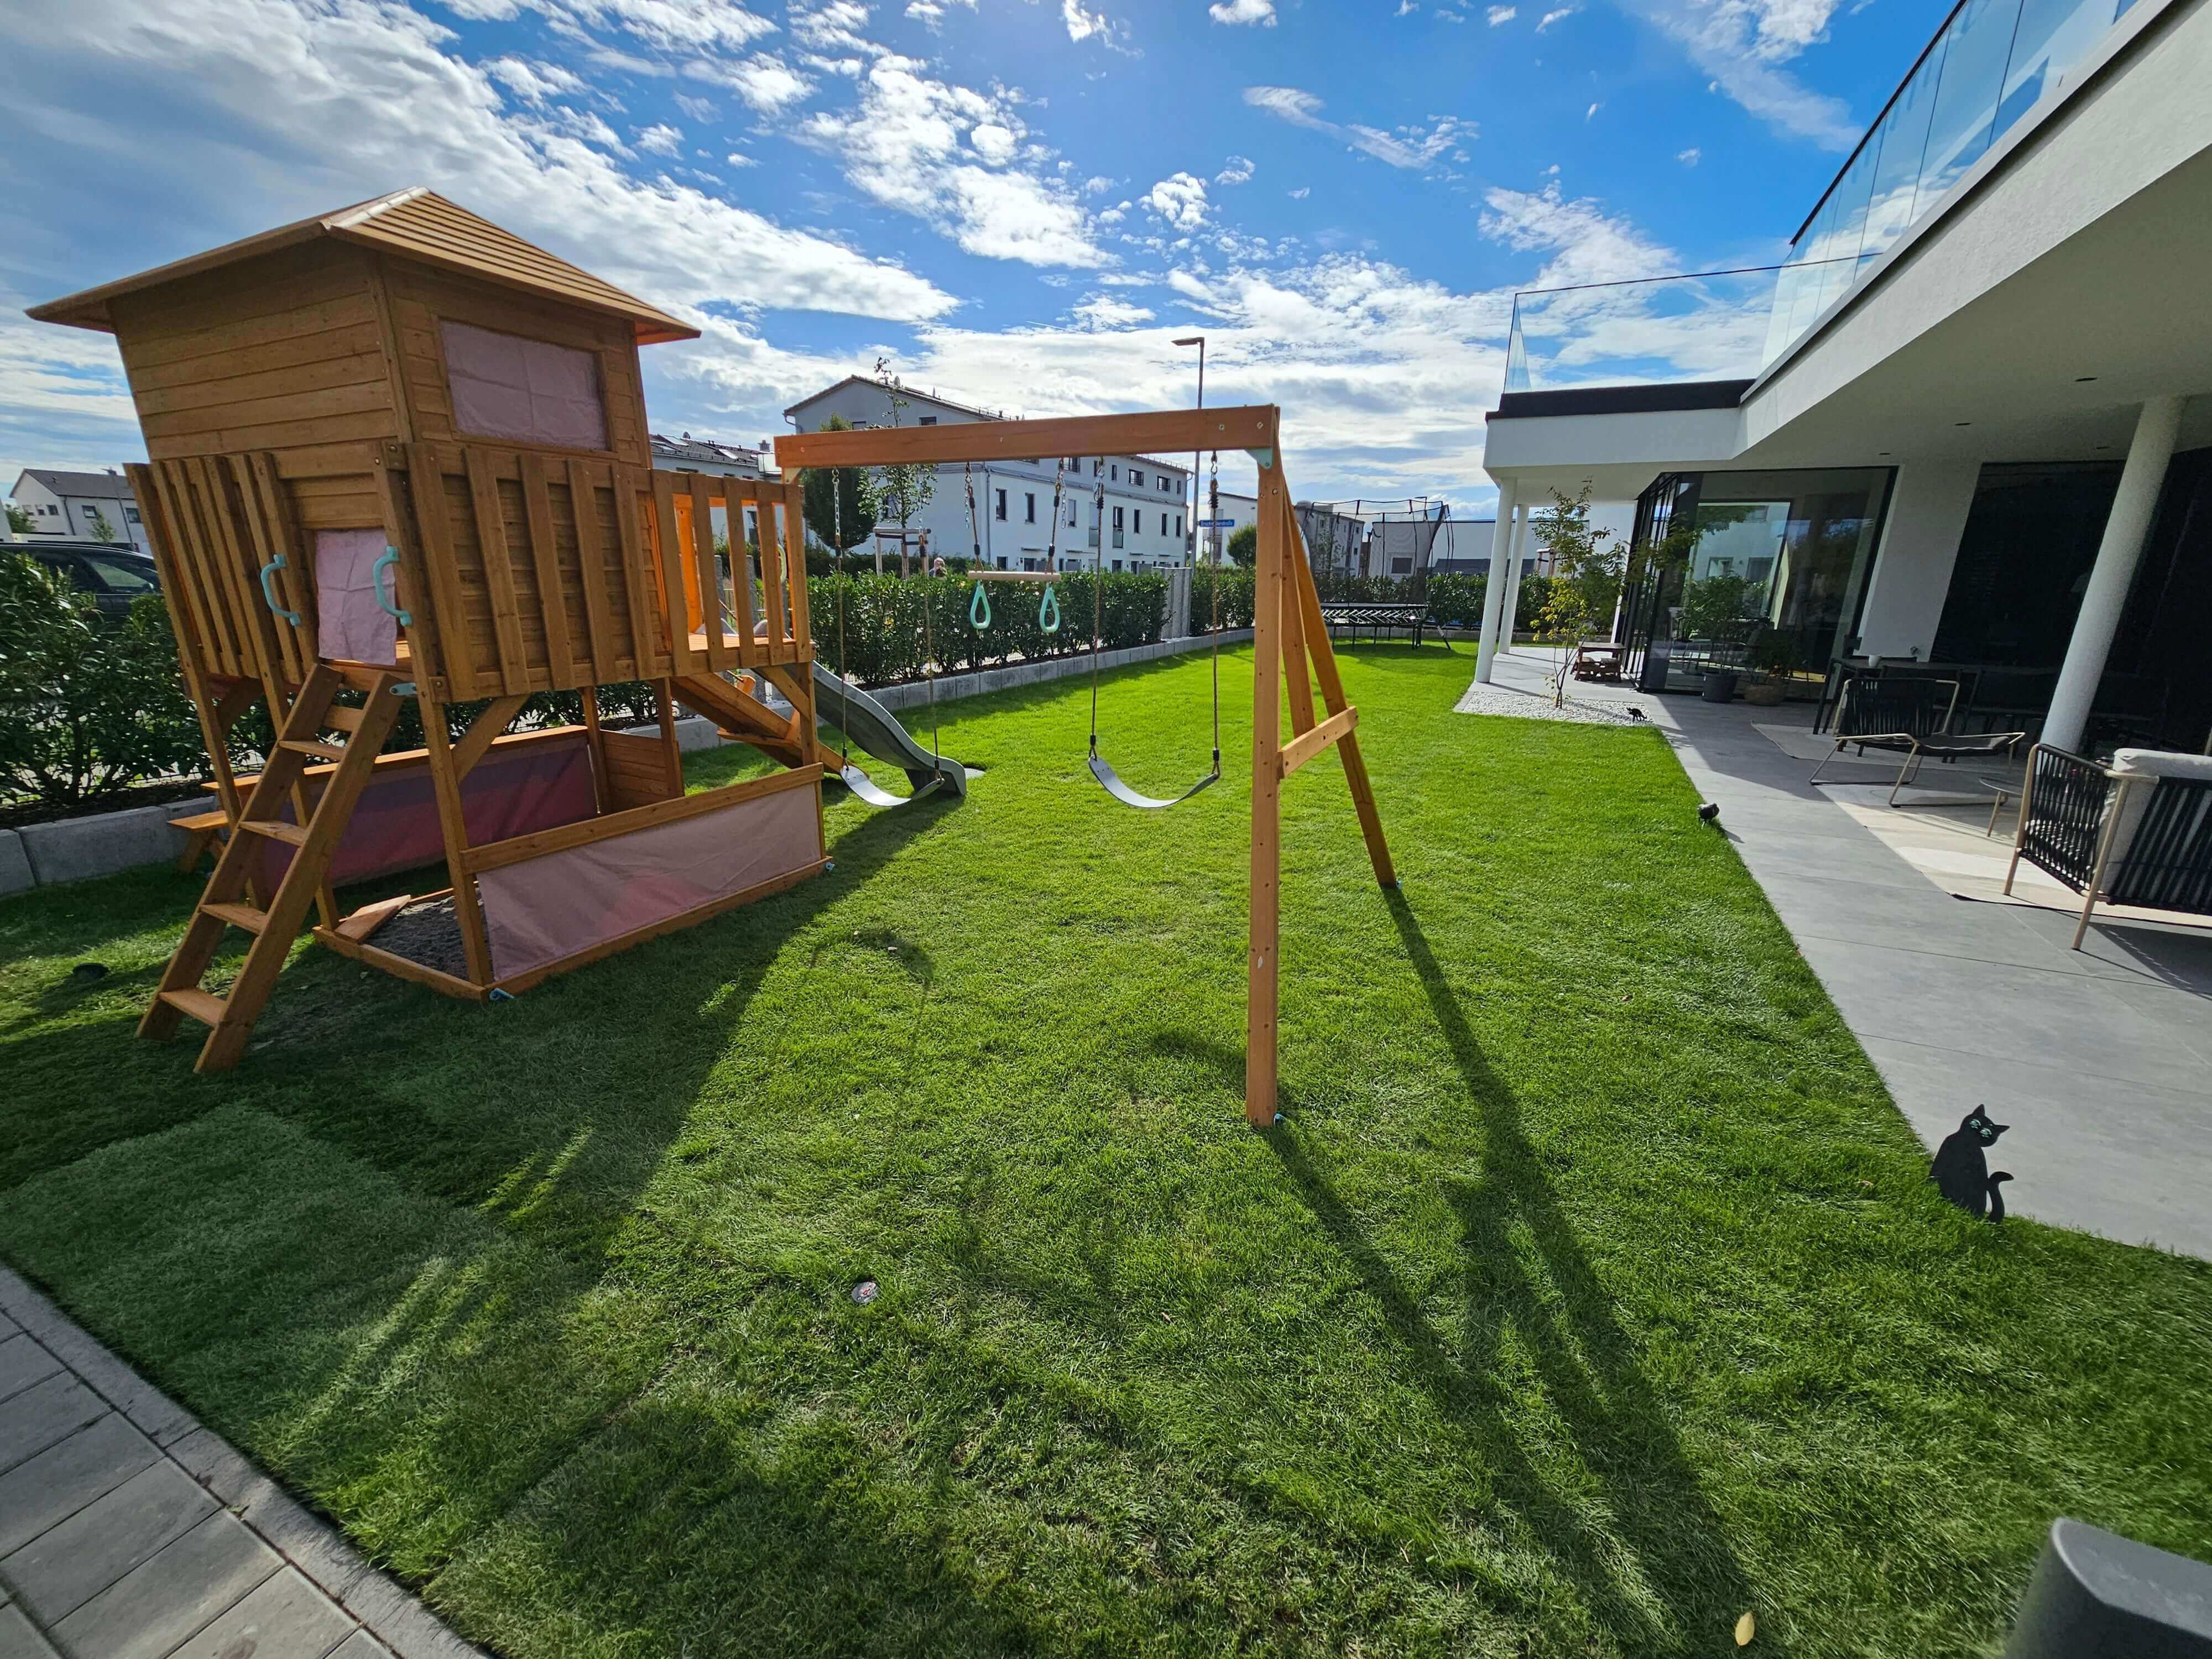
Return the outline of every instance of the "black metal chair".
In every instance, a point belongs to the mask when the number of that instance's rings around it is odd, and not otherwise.
[[[2212,775],[2161,775],[2137,759],[2126,768],[2104,766],[2080,755],[2039,744],[2030,752],[2020,823],[2003,890],[2008,896],[2022,858],[2082,896],[2084,902],[2072,945],[2077,951],[2098,902],[2197,915],[2212,915]],[[2205,763],[2194,757],[2173,757],[2166,763],[2198,770]]]
[[[1952,730],[1961,690],[1958,680],[1925,677],[1856,675],[1844,685],[1829,733],[1835,744],[1808,781],[1818,785],[1826,765],[1847,747],[1901,754],[1904,757],[1887,803],[1895,807],[1899,793],[1915,779],[1923,760],[1994,759],[2008,756],[2027,734],[2023,732],[1967,734]]]

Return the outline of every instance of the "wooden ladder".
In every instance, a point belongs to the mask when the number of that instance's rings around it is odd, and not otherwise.
[[[137,1029],[143,1038],[167,1039],[186,1015],[211,1028],[194,1068],[204,1074],[235,1066],[312,905],[323,892],[331,856],[402,708],[398,672],[341,668],[318,662],[293,702],[275,749],[250,794],[191,920]],[[213,994],[200,985],[229,927],[255,936],[228,996]],[[249,879],[270,839],[289,845],[295,853],[265,909],[256,908],[249,896]],[[306,767],[336,761],[313,809],[295,823],[280,817],[287,803],[297,803]],[[337,694],[349,684],[366,695],[360,708],[338,704]]]

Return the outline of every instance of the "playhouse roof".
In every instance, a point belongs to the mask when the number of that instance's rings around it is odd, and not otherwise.
[[[113,332],[110,301],[324,236],[366,245],[501,284],[632,319],[639,344],[696,337],[700,331],[422,187],[416,186],[256,234],[204,252],[29,308],[27,314],[36,319]]]

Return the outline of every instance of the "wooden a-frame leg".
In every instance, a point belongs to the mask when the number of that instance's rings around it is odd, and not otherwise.
[[[1299,545],[1291,562],[1297,601],[1304,620],[1304,635],[1327,710],[1333,716],[1348,706],[1339,667],[1322,618],[1322,609],[1307,558]],[[1364,838],[1378,884],[1389,889],[1399,884],[1355,731],[1340,738],[1337,746]]]
[[[460,931],[470,980],[479,987],[493,983],[493,970],[484,921],[474,877],[466,862],[469,843],[459,773],[454,763],[444,704],[434,700],[425,690],[417,691],[428,762],[445,842],[456,917]]]
[[[1254,697],[1246,1091],[1247,1123],[1263,1127],[1278,1116],[1278,1018],[1280,851],[1280,732],[1282,657],[1287,507],[1280,470],[1271,464],[1261,474],[1255,613],[1255,676]]]

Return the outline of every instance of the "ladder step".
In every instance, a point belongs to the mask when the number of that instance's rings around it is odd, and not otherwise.
[[[204,913],[215,916],[229,925],[258,936],[264,930],[268,921],[267,913],[247,904],[228,902],[206,902],[200,907]]]
[[[159,995],[161,1000],[188,1016],[212,1028],[220,1024],[225,1014],[227,1005],[226,1000],[195,988],[160,991]]]
[[[333,703],[324,714],[321,722],[323,728],[357,732],[362,725],[364,711],[361,708]]]
[[[242,819],[237,828],[298,846],[305,845],[307,835],[307,830],[287,821]]]
[[[280,748],[318,758],[335,762],[343,759],[346,751],[343,747],[317,740],[287,739],[279,740]]]

